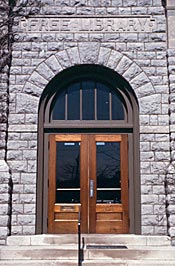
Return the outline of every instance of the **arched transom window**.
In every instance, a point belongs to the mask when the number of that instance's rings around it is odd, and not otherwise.
[[[124,106],[122,97],[120,93],[114,93],[113,89],[100,82],[89,80],[83,80],[85,81],[80,81],[69,85],[63,90],[55,96],[52,103],[51,112],[51,120],[125,120],[125,116],[126,111]]]

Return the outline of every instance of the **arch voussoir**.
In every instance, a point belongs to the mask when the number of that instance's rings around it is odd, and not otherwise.
[[[99,53],[97,61],[97,64],[106,66],[110,56],[112,49],[108,48],[101,46],[103,47],[100,47]]]
[[[90,42],[92,43],[79,43],[78,46],[80,57],[81,64],[96,64],[98,59],[98,56],[100,48],[100,44],[95,42]]]
[[[135,92],[136,90],[136,89],[144,85],[145,84],[149,83],[149,80],[147,76],[144,72],[141,72],[140,74],[135,77],[131,80],[130,79],[130,84],[134,90]]]
[[[58,61],[55,55],[53,55],[47,59],[46,60],[45,62],[46,64],[51,70],[54,74],[57,74],[64,69],[62,67],[61,65]]]
[[[115,71],[123,77],[132,87],[136,94],[138,98],[143,97],[155,92],[154,88],[151,82],[141,67],[140,67],[127,56],[113,49],[99,45],[101,44],[96,42],[92,42],[90,43],[79,43],[73,47],[60,51],[53,55],[52,55],[40,64],[31,75],[29,79],[24,86],[23,91],[27,93],[31,93],[36,96],[40,96],[42,92],[46,86],[53,77],[58,74],[63,70],[75,65],[86,64],[97,64],[102,65],[111,69]]]
[[[29,80],[29,82],[33,83],[35,85],[41,87],[39,88],[43,88],[47,85],[48,81],[47,79],[46,79],[42,76],[36,71],[34,71],[30,77]]]
[[[58,61],[62,67],[62,69],[65,69],[72,66],[72,64],[68,55],[67,51],[65,50],[61,51],[56,54],[56,57]]]
[[[133,62],[131,66],[130,64],[130,66],[123,74],[123,76],[129,83],[130,81],[131,80],[142,72],[142,70],[134,61],[134,64]]]
[[[122,54],[121,53],[114,50],[112,50],[106,66],[114,70],[115,70],[118,64],[118,63],[122,57]]]
[[[70,59],[72,65],[77,65],[81,63],[80,58],[80,56],[79,51],[77,46],[67,49],[67,52]]]
[[[43,89],[41,87],[37,86],[30,82],[27,82],[24,87],[23,90],[23,92],[28,94],[31,95],[35,96],[40,97],[41,93],[42,95]]]
[[[149,83],[145,83],[144,85],[138,87],[135,91],[136,94],[138,98],[140,98],[150,95],[155,94],[155,90],[152,84],[150,83],[152,82],[147,82]]]
[[[49,80],[53,78],[55,74],[54,73],[49,66],[46,66],[48,65],[44,62],[43,62],[37,67],[36,71],[43,77],[47,80]]]
[[[127,70],[132,63],[132,60],[127,57],[124,55],[118,63],[117,67],[116,67],[115,71],[121,75]]]

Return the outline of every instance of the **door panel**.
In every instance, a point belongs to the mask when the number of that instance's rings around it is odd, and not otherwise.
[[[80,178],[81,174],[80,161],[81,137],[80,135],[51,135],[50,138],[49,174],[48,207],[48,233],[75,233],[77,229],[78,214],[80,206]]]
[[[78,212],[81,210],[81,229],[83,233],[128,233],[128,176],[127,135],[112,135],[88,134],[68,135],[50,135],[49,168],[48,210],[48,233],[77,233]]]

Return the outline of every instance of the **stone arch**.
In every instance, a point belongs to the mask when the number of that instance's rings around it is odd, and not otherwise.
[[[38,137],[38,162],[37,185],[37,191],[36,230],[37,233],[47,233],[48,231],[47,223],[48,211],[48,183],[49,175],[48,166],[49,168],[48,160],[51,150],[47,149],[50,144],[47,143],[49,136],[55,132],[65,132],[65,134],[72,132],[85,132],[83,133],[92,132],[103,132],[107,133],[112,132],[116,134],[120,132],[128,134],[128,148],[130,145],[130,157],[128,166],[130,169],[128,176],[130,180],[130,184],[134,184],[134,186],[130,186],[129,201],[130,214],[130,233],[135,233],[140,234],[141,230],[140,199],[140,167],[138,163],[139,159],[139,142],[138,144],[139,136],[138,137],[139,129],[139,117],[138,102],[131,86],[127,83],[125,79],[107,65],[101,64],[88,63],[79,64],[81,63],[63,68],[61,69],[65,71],[56,72],[48,84],[46,84],[40,99],[39,113],[38,126],[39,124]],[[131,113],[126,120],[114,127],[115,121],[113,125],[103,121],[103,125],[100,126],[99,120],[94,122],[99,125],[87,123],[86,120],[81,120],[78,126],[76,120],[72,124],[72,129],[70,126],[69,120],[65,121],[58,120],[56,123],[52,123],[52,119],[49,119],[54,101],[54,96],[58,94],[67,85],[74,81],[74,77],[80,80],[86,77],[91,78],[95,77],[96,81],[103,82],[107,84],[111,84],[111,89],[117,90],[121,89],[123,94],[126,108]],[[121,60],[121,65],[125,66],[124,61],[128,59],[119,53],[112,52],[114,51],[105,47],[105,51],[108,51],[108,56],[112,62],[115,61],[115,70],[117,66],[120,72],[123,68],[114,60],[114,55],[120,56]],[[60,63],[55,55],[52,59],[51,64],[55,58]],[[132,62],[129,58],[128,65],[132,64]],[[124,69],[122,73],[126,73]],[[63,122],[69,122],[66,124]],[[134,161],[133,158],[137,158]],[[39,74],[37,73],[37,78]]]
[[[58,52],[45,60],[38,65],[38,66],[33,72],[25,84],[23,88],[23,93],[29,93],[34,96],[39,97],[50,80],[58,74],[63,70],[67,68],[71,67],[75,65],[88,64],[96,64],[105,66],[115,71],[123,77],[130,85],[133,89],[138,99],[155,93],[154,87],[149,79],[140,66],[127,56],[113,49],[106,47],[99,43],[91,42],[93,43],[79,43],[75,46]]]

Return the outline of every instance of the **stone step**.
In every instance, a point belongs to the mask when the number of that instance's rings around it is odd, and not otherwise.
[[[170,265],[171,266],[175,266],[175,261],[159,261],[153,260],[147,261],[141,260],[135,261],[131,260],[119,261],[111,262],[113,261],[90,261],[90,260],[83,263],[83,266],[116,266],[149,266],[166,266]]]
[[[100,249],[93,250],[89,250],[88,254],[86,254],[85,259],[87,255],[88,257],[86,258],[94,260],[98,260],[99,258],[103,258],[103,260],[107,260],[109,259],[114,260],[112,259],[131,260],[166,260],[166,259],[170,260],[174,260],[175,263],[175,248],[163,249],[156,248],[156,249],[151,248],[149,249],[147,248],[146,250],[143,246],[143,248],[135,249],[127,249],[125,250],[121,249],[113,250],[112,249],[108,250],[98,250]]]
[[[103,235],[99,234],[85,234],[81,236],[84,237],[86,245],[91,244],[100,244],[109,245],[113,244],[118,245],[126,245],[130,246],[134,245],[143,246],[171,246],[171,241],[169,237],[165,236],[154,236],[132,235],[133,234],[126,235],[111,235],[107,234]],[[27,245],[25,246],[48,245],[77,245],[78,239],[77,235],[73,234],[69,234],[55,235],[41,234],[43,235],[21,236],[11,236],[7,238],[7,245],[10,246],[22,246]]]
[[[109,235],[91,234],[87,235],[85,234],[81,236],[85,238],[84,259],[82,266],[135,266],[167,266],[165,265],[175,266],[175,247],[171,246],[170,238],[166,236],[154,236],[120,235]],[[37,265],[46,266],[78,266],[78,256],[77,245],[78,247],[77,235],[46,235],[20,236],[11,236],[7,238],[7,246],[2,246],[0,249],[0,266],[23,266],[21,265],[30,266],[39,266]],[[116,246],[125,245],[128,249],[113,249]],[[114,247],[109,249],[109,246]],[[87,246],[91,245],[91,247]]]
[[[93,261],[85,261],[87,262],[83,263],[83,266],[120,266],[118,265],[123,266],[166,266],[170,265],[171,266],[175,266],[175,261],[155,261],[157,260],[146,261],[146,262],[142,260],[136,261],[129,260],[121,261],[117,261],[113,262],[109,261],[103,262],[105,261],[95,261],[91,260]]]
[[[25,260],[14,260],[16,261],[8,260],[2,260],[4,261],[0,261],[0,266],[24,266],[22,265],[29,266],[61,266],[77,266],[77,261],[67,260],[63,261],[59,260],[36,260],[30,261],[32,260],[27,261]]]
[[[119,261],[121,260],[109,261],[110,260],[102,261],[90,260],[88,261],[84,261],[82,265],[83,266],[175,266],[175,261],[169,261],[171,260],[163,261],[162,260],[160,261],[152,260],[148,261],[140,260],[136,261],[130,260]],[[34,261],[18,260],[12,261],[6,260],[2,260],[4,261],[0,261],[0,266],[76,266],[78,265],[77,261],[67,260],[63,261],[59,260],[32,260]]]
[[[125,260],[149,260],[153,259],[160,260],[166,260],[166,259],[175,261],[175,247],[148,247],[150,246],[144,247],[134,248],[129,247],[128,249],[88,249],[87,250],[85,246],[84,255],[85,260],[97,260],[101,259],[106,260],[112,260],[116,259]],[[68,248],[63,249],[58,246],[5,246],[1,248],[0,260],[8,260],[12,259],[17,260],[64,260],[68,259],[75,260],[77,259],[78,253],[77,249],[73,248]]]

